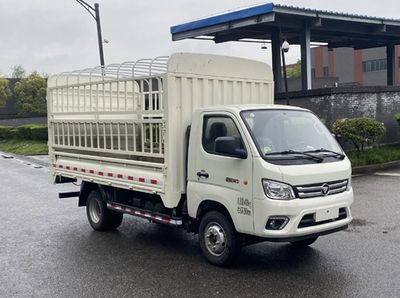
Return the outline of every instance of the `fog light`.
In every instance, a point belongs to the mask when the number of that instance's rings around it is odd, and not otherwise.
[[[266,225],[266,229],[269,230],[281,230],[286,226],[289,221],[289,218],[284,216],[273,216],[269,218]]]

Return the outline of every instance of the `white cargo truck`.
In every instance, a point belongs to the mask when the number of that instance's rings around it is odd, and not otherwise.
[[[60,197],[79,197],[79,206],[86,206],[89,223],[96,230],[113,230],[120,226],[124,214],[134,215],[154,222],[183,228],[190,232],[198,233],[201,250],[208,261],[217,265],[226,265],[232,262],[242,246],[266,240],[270,241],[289,242],[298,247],[309,245],[321,236],[345,229],[352,219],[350,208],[353,201],[353,192],[351,186],[351,164],[330,132],[312,112],[301,108],[273,105],[273,78],[271,68],[264,63],[232,57],[180,53],[167,57],[120,64],[51,76],[48,82],[48,104],[49,148],[52,182],[57,183],[82,181],[80,192],[60,194]]]

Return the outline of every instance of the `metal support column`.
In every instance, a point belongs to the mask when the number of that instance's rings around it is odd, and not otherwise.
[[[272,60],[273,70],[275,85],[275,93],[279,93],[281,91],[282,79],[281,55],[281,37],[280,32],[277,30],[272,32],[271,40],[272,44]]]
[[[387,85],[389,86],[393,86],[395,82],[395,58],[395,45],[391,43],[388,43],[386,47],[387,57]]]
[[[311,60],[310,31],[310,27],[307,25],[304,26],[301,36],[301,70],[302,86],[302,90],[308,90],[312,89],[311,64]]]

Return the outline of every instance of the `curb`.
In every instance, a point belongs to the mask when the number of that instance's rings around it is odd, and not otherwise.
[[[352,172],[353,175],[364,174],[369,174],[374,173],[381,170],[385,170],[397,167],[400,167],[400,161],[394,161],[390,162],[382,164],[369,165],[363,166],[353,167]]]

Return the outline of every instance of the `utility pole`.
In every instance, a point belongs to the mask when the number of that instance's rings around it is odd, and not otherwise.
[[[100,17],[99,4],[95,2],[94,7],[93,7],[84,1],[82,0],[76,0],[79,4],[87,10],[89,14],[93,17],[96,22],[97,28],[98,41],[100,60],[100,64],[102,68],[103,69],[104,69],[105,63],[104,59],[103,42],[102,34],[101,30]]]

